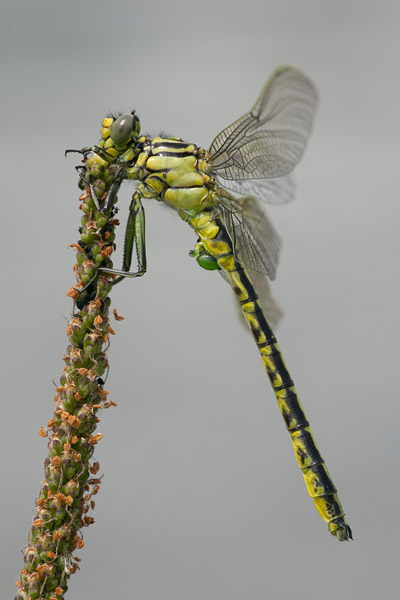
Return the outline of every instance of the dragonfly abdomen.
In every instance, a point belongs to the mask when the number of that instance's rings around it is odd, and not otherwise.
[[[342,541],[352,538],[351,529],[347,523],[334,485],[312,435],[311,430],[275,336],[269,325],[248,274],[238,254],[234,252],[232,242],[222,223],[218,218],[213,219],[211,212],[202,212],[189,221],[198,234],[207,252],[214,257],[227,276],[232,288],[254,337],[277,400],[279,408],[291,437],[294,451],[298,465],[302,472],[308,492],[313,499],[320,516],[328,525],[330,532]]]
[[[329,474],[324,461],[312,435],[309,423],[302,407],[293,382],[285,363],[277,341],[266,319],[260,304],[257,298],[245,302],[241,301],[242,309],[257,344],[265,368],[277,399],[279,408],[291,438],[297,463],[302,472],[308,493],[313,500],[320,515],[328,524],[329,530],[341,540],[351,539],[351,531],[344,519],[344,514],[337,495],[335,486]],[[249,287],[247,271],[243,268],[239,268],[237,273],[241,278],[245,286]]]

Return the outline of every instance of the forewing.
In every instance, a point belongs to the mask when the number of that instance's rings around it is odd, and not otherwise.
[[[256,179],[280,177],[292,171],[303,155],[312,127],[318,101],[316,89],[310,80],[301,72],[293,67],[283,66],[275,71],[265,85],[252,109],[217,135],[210,146],[211,162],[214,174],[226,180]]]

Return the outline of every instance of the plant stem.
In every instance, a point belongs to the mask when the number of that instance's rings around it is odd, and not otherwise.
[[[84,546],[81,530],[95,521],[88,513],[95,505],[94,497],[99,490],[101,478],[97,477],[99,463],[92,459],[94,448],[103,436],[96,432],[99,410],[116,404],[108,396],[102,377],[109,367],[105,351],[108,347],[110,334],[114,333],[109,324],[110,291],[112,287],[112,277],[100,274],[94,279],[100,266],[112,268],[110,256],[114,250],[114,229],[118,222],[114,217],[115,207],[108,216],[97,210],[91,196],[89,188],[86,184],[80,198],[81,222],[81,238],[78,244],[71,244],[77,251],[74,269],[78,279],[78,286],[70,288],[68,295],[73,298],[75,312],[67,327],[69,345],[64,359],[65,365],[56,393],[54,414],[38,434],[48,438],[48,455],[44,463],[45,478],[36,501],[36,514],[28,535],[28,545],[24,550],[24,567],[16,584],[18,588],[15,600],[62,600],[67,589],[69,577],[78,569],[79,559],[72,553]],[[114,168],[96,154],[84,155],[85,181],[91,181],[97,197],[103,199],[114,179]],[[87,288],[80,295],[77,289]]]

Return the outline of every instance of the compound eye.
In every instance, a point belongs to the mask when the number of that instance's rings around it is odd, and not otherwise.
[[[129,140],[134,130],[135,122],[135,117],[131,114],[127,114],[121,116],[115,120],[111,127],[110,135],[112,139],[116,146],[124,146]]]

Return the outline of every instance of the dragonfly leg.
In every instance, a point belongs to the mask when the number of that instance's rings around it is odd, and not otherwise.
[[[119,276],[114,280],[113,285],[120,282],[123,278],[128,277],[133,278],[142,276],[147,271],[147,263],[145,241],[145,215],[141,200],[141,194],[137,190],[133,195],[129,209],[129,214],[126,228],[122,269],[99,268],[101,272],[114,274]],[[133,250],[134,246],[136,249],[138,267],[137,271],[133,272],[129,270],[131,266]]]
[[[109,192],[106,197],[107,202],[105,203],[105,207],[101,208],[99,204],[98,199],[93,186],[92,182],[87,179],[83,173],[87,170],[83,165],[79,165],[75,167],[75,168],[78,173],[81,180],[89,187],[92,198],[96,208],[99,212],[107,213],[109,209],[104,211],[104,208],[109,206],[110,202],[109,198],[116,182],[114,182]],[[115,198],[116,191],[112,194],[111,203],[111,208]],[[118,182],[117,189],[119,188],[120,182]]]
[[[102,210],[103,214],[108,214],[112,208],[117,194],[120,186],[123,180],[122,171],[122,166],[118,170],[114,180],[108,192],[104,202]]]
[[[122,166],[120,166],[116,173],[115,179],[106,196],[103,203],[103,207],[101,207],[92,182],[85,177],[84,173],[87,168],[83,165],[79,165],[75,167],[78,173],[80,178],[85,184],[89,186],[92,199],[95,205],[96,209],[104,214],[108,214],[112,208],[115,200],[116,195],[123,179],[122,172]],[[96,153],[104,160],[110,161],[111,159],[115,161],[115,157],[111,156],[106,150],[97,146],[90,147],[79,150],[71,149],[65,150],[65,157],[70,153],[79,153],[83,155],[86,160],[90,153]]]
[[[84,156],[85,156],[85,149],[66,149],[65,152],[65,156],[66,158],[68,154],[73,153],[78,153]]]
[[[90,185],[88,180],[87,180],[83,174],[84,171],[86,171],[86,168],[82,165],[77,165],[76,167],[75,165],[75,170],[78,172],[80,179],[86,183],[88,185]]]
[[[111,283],[114,285],[126,277],[133,278],[143,276],[147,269],[147,263],[145,243],[145,215],[141,200],[141,195],[137,190],[132,198],[129,210],[129,214],[126,228],[122,269],[117,269],[101,267],[83,288],[73,288],[77,293],[81,294],[87,290],[93,283],[100,272],[119,276]],[[132,260],[133,249],[136,245],[138,268],[137,272],[130,272],[130,268]],[[121,182],[114,182],[113,185],[117,190]],[[116,190],[113,197],[115,198]]]
[[[120,168],[106,196],[103,201],[103,207],[100,206],[99,201],[92,183],[87,181],[80,173],[81,178],[89,185],[90,190],[92,199],[95,205],[97,210],[103,214],[108,214],[112,208],[118,191],[123,179],[120,174],[121,170]]]
[[[90,148],[90,151],[93,152],[98,155],[104,160],[105,160],[110,163],[110,162],[114,162],[115,158],[114,156],[108,153],[105,149],[95,145]]]
[[[92,149],[89,147],[84,147],[86,148],[78,149],[66,149],[65,152],[65,156],[66,158],[69,153],[78,153],[82,155],[86,159],[88,155],[92,152]]]

